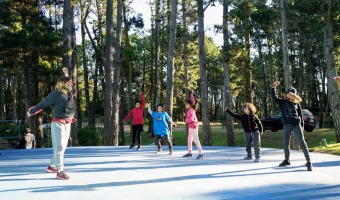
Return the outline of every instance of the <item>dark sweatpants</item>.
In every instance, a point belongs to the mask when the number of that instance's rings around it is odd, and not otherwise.
[[[141,133],[143,130],[143,125],[141,124],[139,125],[133,125],[132,128],[133,133],[132,140],[132,144],[135,144],[136,138],[137,136],[138,142],[138,146],[141,146]]]
[[[288,124],[284,124],[283,127],[283,145],[285,157],[285,160],[289,160],[290,156],[290,142],[292,134],[292,131],[294,131],[294,134],[296,138],[297,138],[301,148],[307,161],[310,161],[310,158],[307,144],[306,144],[302,128],[300,124],[296,125]]]
[[[172,144],[170,140],[169,136],[165,135],[167,136],[156,135],[156,142],[158,149],[161,149],[161,139],[163,138],[167,140],[169,148],[169,150],[172,150]]]
[[[254,146],[255,156],[257,158],[261,157],[260,156],[260,152],[261,140],[259,131],[255,131],[251,132],[247,132],[244,134],[244,138],[246,147],[246,151],[248,156],[252,156],[252,152],[251,147]]]

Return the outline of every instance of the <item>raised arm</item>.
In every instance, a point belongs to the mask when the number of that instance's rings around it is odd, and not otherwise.
[[[271,91],[271,96],[275,103],[278,104],[279,104],[279,98],[277,97],[276,90],[276,86],[280,85],[280,82],[279,81],[275,81],[273,84]]]
[[[68,68],[67,67],[63,67],[63,69],[62,69],[65,77],[69,77]]]
[[[241,120],[241,115],[233,113],[228,107],[227,107],[225,111],[231,116],[236,119],[239,120]]]
[[[145,97],[143,93],[141,92],[140,91],[141,104],[141,108],[144,109],[146,104]]]
[[[192,105],[195,105],[196,101],[195,103],[194,92],[194,90],[192,90],[192,93],[190,95],[190,100],[192,101]]]
[[[151,104],[151,102],[149,102],[148,107],[148,111],[150,114],[151,115],[152,115]]]

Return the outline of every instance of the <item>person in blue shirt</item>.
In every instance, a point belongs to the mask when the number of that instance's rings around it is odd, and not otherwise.
[[[158,149],[158,150],[154,153],[159,154],[162,152],[161,141],[162,138],[166,139],[168,143],[169,147],[169,155],[173,154],[172,142],[170,140],[170,130],[168,124],[169,123],[175,126],[176,126],[170,117],[167,112],[165,112],[162,104],[158,104],[157,107],[157,112],[153,112],[151,109],[151,102],[149,102],[148,109],[148,111],[151,115],[153,119],[153,128],[156,140],[156,142]]]

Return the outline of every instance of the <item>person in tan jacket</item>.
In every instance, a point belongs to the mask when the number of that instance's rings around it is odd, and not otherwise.
[[[340,91],[340,76],[335,76],[334,79],[337,83],[339,89]]]

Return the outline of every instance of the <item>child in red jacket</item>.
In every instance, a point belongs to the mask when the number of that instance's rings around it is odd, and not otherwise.
[[[130,149],[134,148],[136,136],[137,136],[138,140],[138,145],[137,150],[141,150],[141,133],[143,129],[144,120],[143,115],[143,113],[145,105],[145,98],[143,93],[141,91],[140,93],[141,103],[140,101],[136,101],[135,104],[135,106],[123,121],[124,123],[132,117],[132,131],[133,133],[132,142],[130,146]]]

